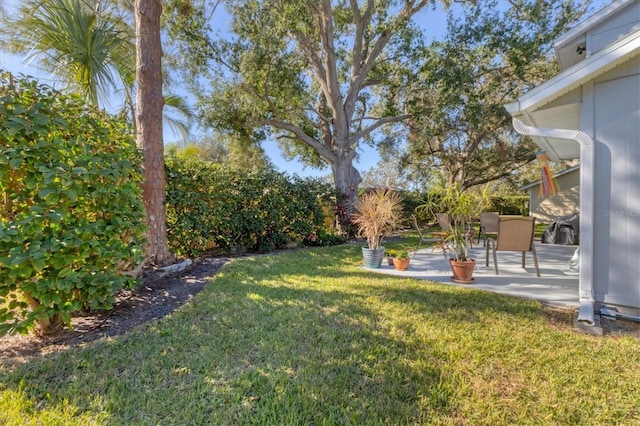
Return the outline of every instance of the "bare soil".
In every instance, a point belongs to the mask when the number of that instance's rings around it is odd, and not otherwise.
[[[188,269],[177,274],[160,277],[154,269],[146,271],[139,286],[132,290],[123,290],[117,295],[116,302],[111,310],[82,312],[72,318],[72,329],[65,329],[53,335],[43,337],[32,335],[13,335],[0,338],[0,363],[7,362],[12,364],[24,362],[30,358],[68,349],[103,337],[123,334],[135,327],[146,322],[163,317],[189,301],[201,290],[229,259],[221,257],[204,257],[194,261]],[[603,318],[601,324],[605,336],[631,336],[640,339],[640,323],[626,320],[610,320]],[[576,310],[570,309],[544,308],[551,327],[572,328]]]

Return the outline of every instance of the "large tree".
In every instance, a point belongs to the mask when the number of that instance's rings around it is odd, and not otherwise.
[[[478,2],[473,6],[449,15],[447,35],[444,40],[432,44],[425,55],[426,59],[420,71],[422,89],[416,90],[408,105],[413,117],[409,122],[408,148],[403,157],[405,170],[412,173],[414,179],[428,179],[427,175],[436,172],[452,183],[459,182],[463,189],[509,176],[523,166],[535,160],[536,146],[528,139],[518,135],[512,130],[511,117],[502,105],[557,73],[557,65],[551,58],[550,52],[552,40],[585,13],[588,2],[532,0],[513,0],[508,3],[491,0]]]
[[[339,192],[340,223],[347,224],[361,176],[353,164],[362,143],[376,144],[375,135],[384,127],[399,123],[409,117],[399,106],[399,101],[412,86],[413,73],[407,71],[420,60],[416,55],[422,42],[421,33],[412,21],[417,12],[434,2],[427,0],[368,0],[364,1],[294,0],[267,2],[256,0],[232,0],[224,4],[232,18],[231,34],[208,43],[203,42],[208,34],[207,13],[195,13],[197,2],[181,1],[175,9],[175,19],[192,23],[183,33],[190,38],[192,51],[182,56],[189,57],[198,72],[208,68],[211,79],[207,83],[211,90],[199,85],[194,92],[199,96],[203,122],[225,131],[238,133],[243,140],[275,138],[293,155],[312,165],[331,165],[335,187]],[[195,36],[190,32],[198,22],[205,31]]]

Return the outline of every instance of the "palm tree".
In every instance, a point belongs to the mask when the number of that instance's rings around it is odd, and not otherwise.
[[[189,109],[184,108],[185,103],[176,96],[168,96],[163,100],[161,95],[162,90],[160,28],[161,3],[142,4],[136,0],[135,9],[121,6],[119,0],[24,0],[18,12],[11,17],[6,14],[1,17],[0,34],[0,47],[13,53],[26,55],[28,60],[34,60],[43,70],[52,74],[70,90],[82,93],[86,100],[96,106],[107,103],[108,94],[122,92],[123,104],[121,113],[139,125],[138,142],[144,153],[145,179],[143,196],[147,213],[147,257],[153,262],[163,264],[171,260],[166,239],[166,225],[164,203],[165,182],[164,178],[162,126],[157,120],[162,113],[164,103],[168,104],[172,110],[189,119],[191,114]],[[136,48],[136,26],[150,17],[137,21],[133,26],[132,11],[138,12],[141,8],[153,16],[153,25],[141,29],[143,35],[148,30],[151,37],[137,37],[139,44]],[[136,68],[137,50],[142,52],[145,60],[149,59],[152,65],[142,60],[142,65]],[[139,106],[134,105],[135,78],[139,78],[138,91]],[[172,123],[180,127],[189,122],[173,119]],[[153,37],[153,44],[141,45],[140,40],[149,40]],[[147,71],[151,71],[153,75],[151,80]]]
[[[56,80],[61,82],[66,90],[71,90],[82,94],[88,103],[98,106],[99,99],[107,101],[107,94],[130,90],[134,81],[135,52],[134,35],[130,28],[116,23],[115,16],[98,1],[94,4],[75,0],[25,0],[14,17],[8,16],[3,19],[6,28],[11,28],[12,36],[4,39],[3,48],[15,54],[26,54],[26,61],[33,61],[40,69],[53,75]]]
[[[135,73],[135,34],[131,17],[132,10],[117,9],[114,0],[24,0],[16,14],[5,13],[0,18],[3,30],[0,34],[0,48],[11,53],[25,56],[25,60],[31,62],[41,70],[53,76],[54,80],[60,83],[64,90],[80,93],[89,104],[105,108],[114,100],[121,102],[121,114],[134,123]],[[193,113],[183,98],[173,95],[167,95],[164,102],[173,114],[164,116],[169,127],[186,137]]]

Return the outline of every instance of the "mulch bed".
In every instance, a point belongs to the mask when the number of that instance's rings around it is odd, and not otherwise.
[[[72,330],[65,329],[47,337],[40,337],[33,335],[13,335],[0,338],[0,359],[21,362],[33,356],[42,355],[62,350],[107,336],[113,336],[123,334],[140,324],[165,316],[193,298],[229,259],[210,257],[198,259],[186,270],[176,274],[160,277],[153,269],[144,273],[139,286],[132,290],[123,290],[118,294],[113,308],[108,311],[100,311],[80,312],[72,318]]]

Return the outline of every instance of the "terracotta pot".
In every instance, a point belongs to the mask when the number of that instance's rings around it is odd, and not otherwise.
[[[393,258],[393,262],[395,270],[407,270],[409,266],[410,262],[410,258],[399,259],[397,258]]]
[[[454,258],[449,260],[453,274],[451,278],[453,282],[460,283],[469,284],[474,282],[475,280],[472,276],[476,264],[475,259],[464,261],[456,261]]]

